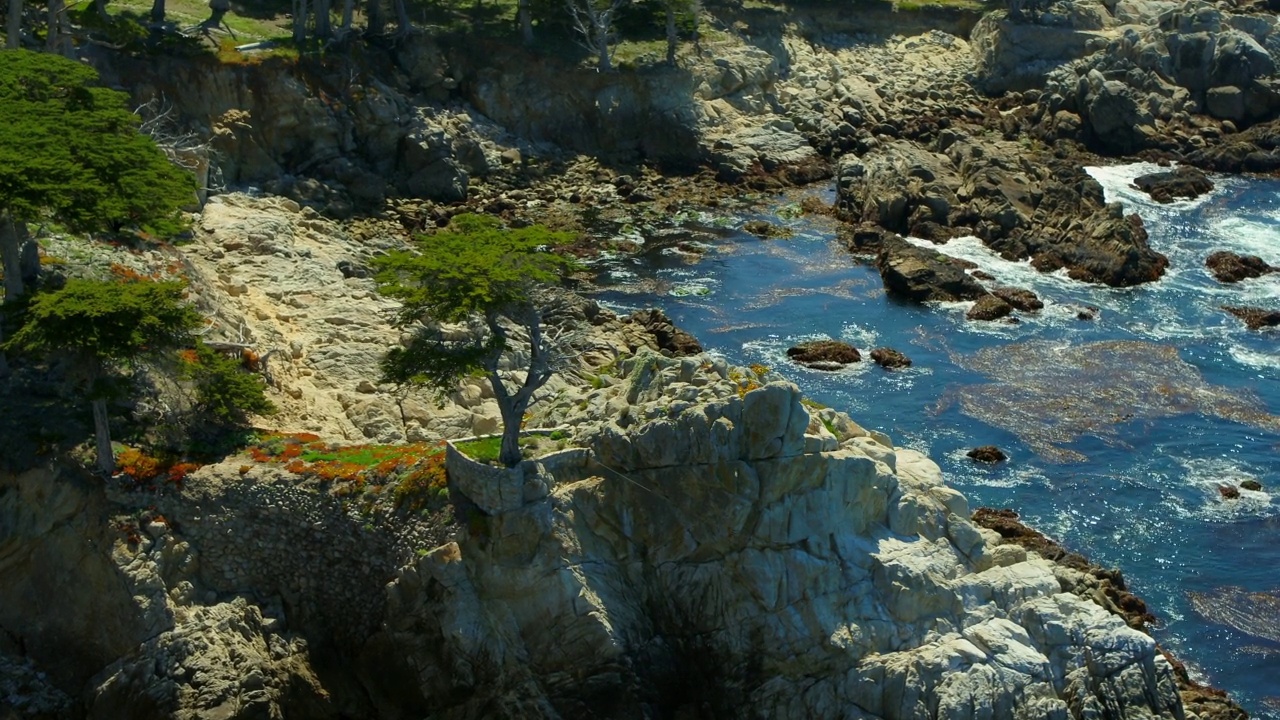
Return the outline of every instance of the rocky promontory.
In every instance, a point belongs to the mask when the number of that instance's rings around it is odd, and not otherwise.
[[[24,520],[5,548],[6,612],[44,617],[23,640],[37,667],[58,665],[53,681],[83,697],[89,717],[257,716],[306,712],[308,717],[500,714],[527,717],[765,712],[773,716],[913,717],[929,708],[943,717],[962,718],[1030,712],[1042,717],[1087,717],[1098,708],[1119,707],[1148,717],[1182,717],[1174,670],[1150,638],[1073,586],[1091,587],[1072,572],[970,523],[966,499],[946,486],[935,463],[832,410],[810,410],[787,382],[757,384],[741,371],[707,358],[669,358],[645,350],[617,364],[617,381],[588,392],[586,412],[568,419],[575,449],[527,462],[515,501],[471,513],[453,541],[437,547],[415,544],[413,524],[365,526],[334,497],[268,465],[243,473],[236,458],[192,473],[183,489],[160,500],[116,495],[110,513],[141,513],[151,518],[135,537],[102,527],[86,550],[60,544],[57,526]],[[81,567],[103,575],[87,618],[125,628],[110,647],[65,654],[70,618],[9,601],[34,590],[16,560],[38,555],[53,574]],[[78,509],[105,501],[101,489],[82,483],[52,506],[38,488],[59,485],[58,470],[45,469],[3,478],[6,497],[35,499],[37,504],[4,505],[9,520],[48,508],[83,531],[103,521]],[[455,507],[468,507],[467,483],[450,468]],[[360,572],[332,572],[333,562],[358,550]],[[311,528],[324,543],[288,539]],[[334,600],[360,599],[357,614]],[[223,550],[228,532],[246,540]]]

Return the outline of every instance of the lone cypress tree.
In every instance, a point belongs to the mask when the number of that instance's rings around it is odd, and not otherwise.
[[[519,435],[524,412],[534,400],[534,393],[555,374],[550,348],[544,335],[537,300],[537,288],[556,282],[563,273],[577,265],[571,258],[551,252],[551,248],[571,242],[571,234],[552,232],[540,226],[504,230],[496,218],[474,215],[455,216],[447,230],[418,239],[417,252],[395,252],[377,260],[379,291],[404,303],[396,323],[401,327],[418,326],[419,330],[407,346],[390,350],[381,363],[385,382],[427,385],[443,391],[451,390],[460,378],[482,370],[491,381],[503,422],[500,461],[509,468],[521,462]],[[502,320],[524,326],[530,347],[524,380],[509,388],[499,370],[499,359],[512,340]],[[422,321],[459,322],[477,318],[484,321],[488,336],[452,343],[420,325]]]

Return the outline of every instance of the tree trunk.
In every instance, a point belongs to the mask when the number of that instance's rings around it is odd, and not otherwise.
[[[305,42],[308,11],[308,7],[307,0],[294,0],[293,5],[293,30],[292,34],[294,44],[300,48]]]
[[[409,17],[405,0],[393,0],[393,6],[396,14],[398,29],[398,34],[406,34],[410,32],[412,25]]]
[[[99,470],[109,475],[114,473],[115,467],[108,422],[106,398],[96,398],[92,402],[95,431],[95,438],[97,465]]]
[[[499,404],[503,422],[503,429],[499,459],[504,467],[513,467],[519,464],[523,458],[519,444],[524,412],[528,405],[527,401],[521,402],[520,396],[507,396]],[[491,374],[491,382],[501,383],[496,372]]]
[[[518,5],[518,16],[523,45],[528,46],[533,44],[534,38],[532,24],[531,0],[519,0]]]
[[[10,303],[19,299],[25,292],[21,262],[22,249],[17,227],[17,223],[13,222],[7,214],[0,214],[0,259],[3,263],[4,275],[5,302]]]
[[[22,22],[23,0],[9,0],[8,7],[8,13],[6,31],[6,49],[16,49],[20,47],[20,43]]]
[[[150,18],[151,22],[158,24],[165,22],[166,12],[165,0],[153,0],[153,4],[150,13]]]
[[[59,33],[60,27],[60,19],[63,8],[63,0],[48,0],[47,7],[47,12],[48,16],[47,23],[46,50],[52,53],[58,53],[60,49]]]
[[[368,0],[366,13],[367,31],[373,35],[381,35],[385,26],[385,19],[383,5],[383,0]]]
[[[107,0],[94,0],[95,8],[101,18],[106,19],[109,17],[106,8]]]
[[[666,5],[666,31],[667,47],[666,60],[667,64],[674,67],[676,63],[676,56],[678,39],[677,32],[675,7],[674,0],[667,0]]]
[[[211,29],[219,27],[222,23],[226,13],[230,11],[231,7],[229,0],[210,0],[209,5],[211,12],[210,17],[203,22],[202,26],[206,28]]]
[[[353,24],[354,8],[354,0],[344,0],[343,13],[340,29],[342,34],[345,35],[350,32]]]
[[[609,28],[609,23],[602,18],[598,18],[594,24],[596,37],[595,41],[598,54],[598,70],[602,72],[611,71],[612,69],[608,40]]]
[[[332,34],[330,18],[330,10],[331,0],[315,0],[314,13],[315,14],[314,33],[315,37],[325,39],[329,38]]]

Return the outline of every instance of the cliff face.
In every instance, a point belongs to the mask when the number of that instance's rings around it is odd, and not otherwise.
[[[394,705],[445,710],[449,717],[581,717],[1090,717],[1117,711],[1129,717],[1182,717],[1172,672],[1151,639],[1089,600],[1061,591],[1071,583],[1053,565],[1014,546],[998,546],[993,534],[970,524],[965,499],[944,485],[936,464],[827,410],[811,415],[793,386],[777,382],[741,395],[709,364],[644,356],[629,363],[616,418],[588,434],[592,458],[578,467],[526,474],[526,497],[537,498],[489,517],[468,535],[406,567],[390,586],[387,628],[373,642],[382,658],[405,658],[413,681],[399,684]]]
[[[936,464],[829,409],[811,409],[791,384],[766,380],[703,356],[671,360],[644,350],[586,394],[569,443],[579,448],[525,463],[500,503],[469,481],[468,465],[450,463],[455,506],[467,529],[458,540],[430,550],[421,527],[365,519],[320,487],[266,465],[244,474],[235,460],[194,472],[183,489],[160,497],[84,490],[54,513],[35,500],[58,482],[46,475],[3,479],[6,638],[0,662],[48,684],[28,682],[4,700],[26,717],[423,717],[708,717],[993,718],[1184,717],[1172,670],[1150,638],[1095,602],[1081,572],[1055,565],[970,523],[965,498],[945,486]],[[40,594],[40,573],[21,562],[37,556],[63,583],[57,603]],[[72,532],[103,538],[96,551],[63,541]],[[121,532],[109,509],[139,524]],[[87,555],[88,569],[60,568]],[[106,631],[112,647],[93,642]],[[66,696],[85,698],[81,711]]]

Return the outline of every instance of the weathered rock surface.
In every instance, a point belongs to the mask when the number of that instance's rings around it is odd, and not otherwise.
[[[877,268],[889,294],[917,301],[948,301],[976,299],[987,295],[987,291],[975,280],[966,273],[964,264],[939,252],[924,249],[897,238],[885,242],[877,259]]]
[[[1140,217],[1124,215],[1120,204],[1107,205],[1101,186],[1077,165],[1055,160],[1046,164],[1030,160],[1016,143],[976,139],[947,129],[928,147],[900,141],[882,145],[866,155],[842,157],[838,173],[839,211],[847,220],[874,224],[893,231],[936,235],[933,225],[953,234],[973,234],[1007,258],[1031,258],[1035,267],[1046,272],[1065,268],[1073,279],[1117,286],[1135,285],[1160,278],[1168,259],[1150,248]]]
[[[978,462],[991,463],[996,463],[1001,462],[1007,459],[1007,455],[996,446],[988,445],[972,449],[966,453],[966,456]]]
[[[318,719],[339,717],[320,681],[313,674],[303,640],[290,640],[265,630],[260,609],[238,598],[233,602],[193,608],[179,613],[173,628],[142,644],[135,651],[108,667],[94,681],[87,717],[93,720],[112,720],[126,717],[139,720],[163,720],[212,717],[241,720],[299,715]]]
[[[1256,256],[1241,255],[1230,251],[1216,251],[1206,258],[1205,264],[1217,280],[1224,283],[1233,283],[1246,279],[1255,278],[1278,270],[1270,265],[1260,257]]]
[[[873,361],[886,369],[898,369],[912,366],[912,361],[905,355],[899,351],[886,347],[873,349],[870,354]]]
[[[1023,288],[1007,287],[996,287],[991,289],[992,294],[1010,305],[1014,308],[1026,312],[1033,312],[1044,308],[1044,304],[1034,292]]]
[[[573,476],[555,479],[548,496],[488,518],[484,530],[437,550],[403,570],[389,589],[392,607],[386,629],[375,641],[388,658],[405,658],[414,682],[400,685],[402,705],[464,714],[478,708],[530,717],[572,717],[588,707],[615,717],[638,715],[646,704],[674,714],[700,707],[723,714],[833,717],[857,707],[858,717],[909,717],[935,704],[946,717],[972,717],[983,706],[999,716],[1067,717],[1092,707],[1121,706],[1144,716],[1176,717],[1181,712],[1172,670],[1150,639],[1092,601],[1063,591],[1053,565],[1018,548],[996,548],[994,539],[968,522],[965,499],[942,485],[936,464],[849,423],[810,417],[794,387],[778,382],[741,395],[719,375],[651,355],[626,365],[623,385],[634,402],[590,436],[594,463]]]
[[[1135,178],[1133,182],[1140,189],[1158,202],[1167,203],[1179,198],[1186,199],[1193,199],[1213,190],[1214,184],[1201,170],[1190,166],[1180,166],[1171,171],[1152,173]]]
[[[814,369],[825,370],[837,370],[847,365],[861,361],[861,355],[857,349],[847,343],[831,340],[819,340],[808,342],[789,348],[786,353],[789,359],[797,363]]]
[[[1033,116],[1043,138],[1077,138],[1109,153],[1133,153],[1147,148],[1178,152],[1195,164],[1222,169],[1229,163],[1199,154],[1212,141],[1215,156],[1228,146],[1237,145],[1236,171],[1245,155],[1257,154],[1252,165],[1275,167],[1274,146],[1256,142],[1217,142],[1224,135],[1256,123],[1274,120],[1280,101],[1276,73],[1279,42],[1275,17],[1196,1],[1175,7],[1158,3],[1130,2],[1101,8],[1105,26],[1086,48],[1088,54],[1075,60],[1046,46],[1045,65],[1050,66]],[[995,36],[1032,32],[991,26]],[[1073,123],[1057,122],[1064,113],[1078,119]]]
[[[984,295],[978,299],[966,313],[966,318],[970,320],[985,321],[991,321],[1006,317],[1014,310],[1013,306],[1004,300],[994,295]]]
[[[1269,311],[1265,309],[1255,307],[1223,306],[1223,309],[1245,322],[1249,329],[1256,330],[1268,327],[1280,326],[1280,311]]]
[[[670,319],[660,309],[650,309],[637,312],[626,318],[625,322],[639,325],[653,336],[657,349],[666,354],[677,357],[699,354],[703,351],[700,343],[686,331],[676,328]]]

